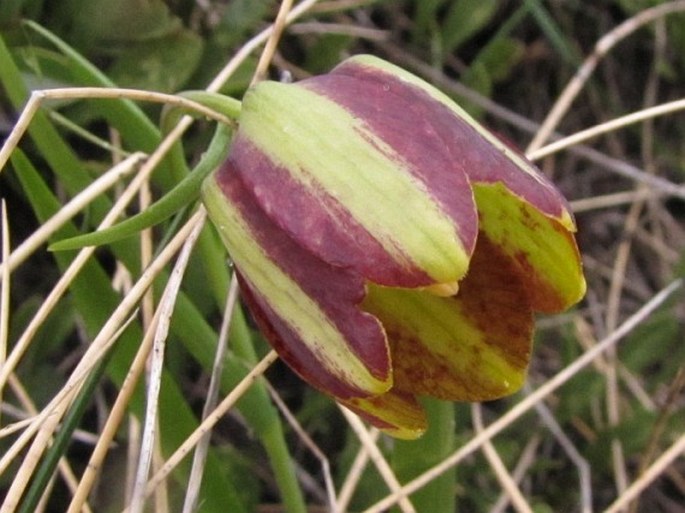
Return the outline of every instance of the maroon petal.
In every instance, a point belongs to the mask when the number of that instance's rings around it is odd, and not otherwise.
[[[282,358],[307,381],[324,392],[342,398],[365,396],[388,390],[392,380],[388,347],[383,328],[373,316],[360,310],[358,306],[365,294],[364,280],[351,270],[337,268],[320,260],[297,244],[265,216],[241,181],[240,176],[231,169],[231,164],[227,163],[222,171],[215,174],[205,189],[205,202],[240,274],[243,295],[262,330]],[[238,235],[243,227],[247,234],[242,238]]]

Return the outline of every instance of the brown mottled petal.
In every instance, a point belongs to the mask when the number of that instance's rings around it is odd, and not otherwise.
[[[462,282],[458,295],[453,297],[440,297],[419,291],[371,287],[362,307],[380,319],[386,330],[390,342],[395,383],[393,390],[418,395],[427,395],[447,400],[476,401],[495,399],[515,392],[524,381],[530,356],[534,323],[529,296],[516,264],[481,232],[473,257],[469,274]]]
[[[474,184],[474,192],[477,200],[480,218],[480,228],[505,253],[516,262],[522,274],[526,288],[531,292],[533,310],[550,313],[563,311],[579,301],[584,296],[586,285],[583,274],[581,257],[574,237],[562,223],[556,219],[542,214],[534,205],[514,194],[501,184]]]

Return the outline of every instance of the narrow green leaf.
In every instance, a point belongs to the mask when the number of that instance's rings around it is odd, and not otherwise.
[[[445,2],[445,0],[423,0],[419,2],[415,2],[414,25],[414,36],[417,41],[434,32],[437,26],[438,11]]]
[[[72,16],[73,31],[81,37],[86,37],[91,44],[106,45],[120,44],[124,42],[131,44],[137,42],[165,36],[178,30],[181,26],[181,20],[171,13],[169,6],[162,0],[147,0],[143,2],[136,0],[118,0],[114,3],[110,0],[76,0],[72,6]]]
[[[264,446],[286,509],[287,513],[306,513],[306,508],[303,496],[296,475],[292,459],[287,446],[282,422],[276,409],[270,399],[263,382],[257,381],[243,396],[236,405]],[[181,339],[188,350],[206,369],[211,368],[216,335],[186,295],[180,295],[176,307],[176,314],[171,326],[173,333]],[[225,371],[222,375],[222,390],[226,393],[230,392],[247,373],[250,366],[259,361],[253,346],[251,333],[242,310],[236,308],[232,322],[230,345],[235,355],[226,362]]]
[[[244,400],[243,412],[251,423],[263,426],[257,429],[268,454],[288,513],[302,513],[306,510],[304,501],[287,447],[281,421],[262,386],[261,401]],[[160,140],[159,132],[141,110],[132,101],[99,101],[98,106],[109,121],[122,131],[124,138],[137,148],[154,149]],[[234,495],[226,478],[226,463],[218,460],[214,453],[210,453],[207,468],[206,479],[203,483],[203,497],[222,497],[222,505],[205,502],[202,511],[244,511],[242,504],[233,501]],[[113,86],[112,82],[96,68],[53,34],[33,22],[26,22],[27,26],[50,41],[71,60],[75,81],[83,85]],[[180,444],[189,431],[189,422],[195,422],[175,384],[171,382],[162,392],[161,402],[177,413],[171,431],[166,425],[163,440],[165,450],[169,451]],[[227,281],[223,246],[211,237],[203,237],[199,246],[203,260],[211,262],[212,278],[224,277],[211,282],[211,289],[217,293],[225,292]],[[116,383],[122,383],[141,336],[138,326],[131,326],[132,335],[121,340],[118,353],[108,371]],[[0,79],[12,86],[22,83],[18,71],[0,37]],[[204,320],[203,316],[182,292],[178,301],[187,308],[178,307],[179,317],[185,320],[192,318]],[[136,268],[136,251],[125,252],[117,245],[112,248],[116,256],[132,269]],[[248,336],[242,343],[237,355],[244,361],[257,361]],[[101,308],[110,303],[104,298],[96,297],[77,302],[79,311],[87,310],[88,302]],[[177,172],[183,170],[184,158],[179,151],[180,159],[172,159],[174,176],[182,176]],[[83,279],[87,288],[97,292],[103,280]],[[50,204],[50,196],[54,201],[54,207],[59,209],[59,205],[46,187],[46,193],[37,203]],[[132,409],[139,415],[143,410],[143,396],[137,396]],[[196,332],[187,334],[183,341],[189,345],[197,344],[199,338]],[[68,237],[79,233],[70,225],[55,237]],[[55,154],[72,153],[69,147],[61,143],[54,146]],[[16,103],[18,109],[27,96],[22,87]],[[54,257],[66,264],[69,259],[62,253],[56,253]],[[78,159],[74,157],[72,171],[81,167]],[[43,219],[49,217],[54,210],[46,209]],[[204,340],[211,341],[217,336],[210,328],[211,337]],[[53,129],[45,116],[40,113],[49,129]],[[243,318],[243,335],[249,331]],[[81,183],[81,188],[90,182],[88,177]],[[122,117],[133,122],[117,123]],[[41,135],[45,130],[41,127],[35,130]],[[90,319],[103,319],[102,314]],[[158,282],[165,283],[165,275]],[[7,78],[12,70],[17,73]],[[257,420],[264,414],[263,421]],[[166,176],[163,171],[157,175]]]
[[[70,146],[63,139],[43,111],[37,111],[28,128],[28,133],[35,144],[39,153],[58,178],[59,182],[70,195],[75,195],[91,183],[92,178]],[[0,83],[4,88],[11,103],[17,110],[21,109],[28,97],[28,92],[21,73],[0,35]],[[101,196],[92,203],[89,212],[92,216],[92,223],[97,223],[104,217],[111,207],[111,202],[107,197]],[[127,263],[132,271],[137,269],[137,245],[125,244],[126,250],[131,257]]]
[[[49,246],[49,250],[54,251],[72,250],[87,246],[97,246],[110,243],[135,234],[166,219],[183,207],[197,199],[203,179],[215,169],[227,155],[230,144],[232,129],[224,125],[219,125],[210,145],[193,172],[190,174],[168,193],[147,209],[124,221],[107,229],[62,240]]]
[[[559,27],[557,23],[540,0],[524,0],[524,6],[531,14],[538,24],[540,28],[561,57],[565,61],[569,64],[575,65],[580,63],[581,57],[572,42],[564,35],[564,31]]]
[[[62,184],[71,192],[77,192],[90,183],[90,178],[78,158],[69,146],[65,144],[44,113],[39,111],[34,117],[28,129],[28,133],[36,145],[38,150],[54,171],[70,169],[70,174]],[[8,48],[0,34],[0,84],[4,89],[13,107],[19,111],[28,99],[29,95],[20,71],[13,59]],[[106,203],[102,202],[96,208],[103,210],[107,207]]]
[[[500,2],[496,0],[459,0],[452,3],[442,25],[443,46],[443,50],[446,56],[454,51],[469,38],[482,29],[494,15],[500,6]]]
[[[91,259],[84,267],[70,288],[75,305],[81,315],[89,337],[95,336],[121,299],[112,289],[109,277],[95,260]],[[160,401],[160,411],[174,412],[166,417],[160,434],[164,453],[171,454],[197,426],[196,418],[171,374],[166,370],[163,376],[164,385],[161,390]],[[23,152],[17,149],[12,156],[12,162],[32,207],[40,221],[44,221],[60,208],[60,204]],[[232,481],[226,478],[226,464],[219,461],[214,453],[210,453],[207,462],[206,477],[202,484],[208,497],[221,497],[222,503],[204,503],[203,511],[220,513],[225,511],[246,512],[238,493],[231,485]],[[120,387],[128,374],[129,368],[143,335],[139,325],[134,323],[122,335],[115,348],[107,374]],[[131,409],[140,418],[144,411],[144,398],[141,392],[133,397]],[[72,258],[64,253],[55,253],[54,257],[63,272]],[[185,480],[191,462],[184,462],[176,475]],[[62,236],[78,233],[76,228],[69,223],[60,232]],[[161,276],[159,283],[165,284],[167,276]]]
[[[223,48],[229,48],[239,44],[245,39],[246,35],[258,30],[261,24],[268,15],[273,4],[268,0],[233,0],[225,4],[219,24],[216,29],[215,37],[219,45]]]
[[[118,84],[125,87],[171,93],[183,88],[193,74],[201,60],[204,45],[204,41],[200,36],[188,29],[181,29],[168,34],[162,37],[139,42],[133,45],[127,46],[117,57],[115,61],[108,69],[109,76]]]
[[[13,21],[20,16],[22,5],[24,2],[21,0],[5,0],[2,2],[0,2],[0,20],[3,20],[3,24]]]
[[[40,465],[34,474],[31,484],[19,509],[19,513],[30,513],[35,512],[45,490],[53,476],[60,459],[65,455],[73,434],[82,419],[101,380],[108,362],[112,354],[111,349],[100,361],[87,377],[82,387],[65,416],[51,446],[47,450]]]
[[[124,99],[117,100],[88,100],[96,106],[97,110],[108,122],[120,132],[125,142],[133,148],[150,153],[161,143],[161,135],[159,131],[143,111],[134,102]],[[32,21],[24,21],[25,26],[43,37],[57,48],[69,61],[69,68],[73,76],[73,82],[81,86],[116,87],[115,83],[69,45],[47,29]],[[155,179],[167,190],[188,172],[180,145],[176,145],[168,157],[161,162],[159,172],[155,174]]]

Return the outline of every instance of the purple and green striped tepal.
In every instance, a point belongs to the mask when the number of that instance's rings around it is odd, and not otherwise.
[[[530,357],[534,312],[560,312],[580,300],[586,288],[574,235],[575,224],[565,199],[533,165],[482,127],[448,97],[419,78],[378,58],[361,54],[346,61],[327,74],[290,84],[263,81],[250,88],[244,98],[239,124],[227,162],[203,184],[204,203],[229,252],[239,276],[243,299],[276,352],[304,379],[394,437],[415,438],[426,429],[426,417],[416,397],[424,395],[459,401],[487,400],[511,394],[522,385]]]

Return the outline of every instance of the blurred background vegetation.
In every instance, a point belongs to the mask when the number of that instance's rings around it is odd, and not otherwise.
[[[332,0],[319,2],[284,33],[269,73],[277,80],[286,70],[296,79],[329,70],[348,55],[364,52],[384,57],[436,84],[502,137],[525,148],[559,95],[599,39],[628,18],[664,2],[653,0],[548,1],[538,0]],[[681,185],[685,177],[685,121],[679,113],[629,126],[537,162],[573,203],[590,291],[585,301],[571,314],[541,320],[529,382],[534,389],[609,333],[685,269],[685,194]],[[278,2],[262,0],[0,0],[0,136],[7,137],[30,90],[82,86],[117,86],[171,93],[204,88],[242,46],[275,18]],[[545,405],[591,471],[592,506],[600,511],[618,495],[611,440],[620,442],[630,480],[684,432],[685,404],[682,388],[685,313],[681,300],[670,302],[621,342],[617,360],[600,359],[556,392]],[[13,249],[77,192],[129,151],[151,152],[161,141],[159,106],[73,98],[48,103],[0,176],[0,195],[8,204]],[[203,481],[201,511],[305,511],[326,511],[326,493],[320,464],[297,433],[275,410],[264,387],[254,388],[216,428]],[[185,279],[167,347],[165,383],[160,406],[162,452],[167,455],[196,425],[204,400],[228,282],[225,253],[209,229],[204,233]],[[556,129],[566,135],[631,112],[685,97],[685,15],[674,13],[638,29],[607,54]],[[140,242],[131,238],[101,250],[42,324],[15,373],[39,410],[64,383],[91,340],[119,302],[126,287],[114,282],[123,275],[135,280],[141,270]],[[578,467],[540,414],[529,413],[493,441],[509,470],[526,461],[520,485],[533,511],[583,511]],[[279,362],[266,373],[271,384],[328,459],[336,486],[344,482],[360,443],[331,401],[306,387]],[[60,450],[80,475],[143,334],[144,320],[135,318],[87,395],[72,431],[73,441]],[[10,351],[73,256],[38,251],[12,273],[9,343]],[[497,512],[502,489],[484,456],[477,452],[447,476],[452,510]],[[93,511],[119,511],[123,502],[128,444],[135,445],[131,419],[119,431],[90,501]],[[197,163],[213,132],[210,122],[199,120],[153,175],[153,195],[162,196]],[[644,494],[634,511],[685,512],[685,464],[673,464]],[[228,393],[245,371],[245,365],[269,350],[239,311],[221,389]],[[348,510],[361,511],[388,494],[380,476],[370,467],[363,475]],[[52,238],[94,229],[117,195],[115,190],[103,196]],[[259,54],[254,51],[220,90],[239,99],[252,78]],[[381,437],[379,446],[394,464],[401,482],[419,474],[421,463],[409,469],[402,445]],[[71,495],[61,478],[55,478],[41,507],[46,511],[65,511]],[[2,427],[27,415],[15,388],[3,391]],[[470,405],[456,405],[455,448],[474,436]],[[174,474],[169,511],[180,511],[189,464]],[[525,392],[484,406],[486,422],[493,421],[523,397]],[[162,245],[186,212],[155,229],[155,244]],[[9,490],[20,458],[0,476],[0,497]],[[141,389],[129,411],[140,418],[144,401]],[[609,368],[618,373],[618,391],[610,391]],[[16,439],[14,435],[0,438],[0,455]],[[425,505],[436,497],[416,498],[418,512]],[[618,420],[612,420],[610,402],[619,410]],[[155,287],[158,294],[167,279],[162,275]]]

